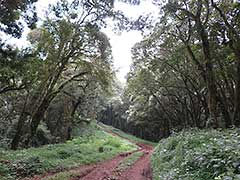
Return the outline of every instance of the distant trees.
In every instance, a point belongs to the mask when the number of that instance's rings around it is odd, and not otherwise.
[[[160,9],[159,20],[155,26],[142,42],[136,44],[132,49],[133,61],[127,82],[124,99],[129,99],[125,102],[128,107],[125,114],[128,118],[122,119],[122,123],[127,125],[124,127],[136,127],[134,134],[139,134],[140,130],[142,137],[148,138],[150,129],[156,135],[153,139],[168,136],[172,130],[179,130],[184,128],[193,127],[203,128],[207,127],[216,128],[223,128],[235,126],[239,126],[239,115],[240,111],[239,106],[239,52],[239,22],[240,8],[239,4],[228,1],[196,0],[198,1],[186,0],[170,0],[165,3],[159,4]]]

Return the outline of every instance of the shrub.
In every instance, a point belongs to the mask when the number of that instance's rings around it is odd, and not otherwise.
[[[32,157],[25,159],[16,161],[12,163],[11,162],[10,168],[12,173],[11,174],[12,176],[21,177],[33,176],[33,175],[41,173],[43,171],[42,167],[41,163],[42,164],[39,158],[40,157]]]
[[[240,132],[239,128],[234,130],[226,130],[222,131],[212,130],[207,131],[193,130],[186,132],[182,132],[172,136],[167,139],[161,140],[159,144],[155,150],[152,157],[152,163],[154,175],[154,179],[165,180],[173,180],[177,179],[186,180],[202,180],[211,179],[215,180],[220,179],[240,179]]]
[[[4,176],[8,174],[9,173],[9,169],[7,165],[2,163],[0,163],[0,176]]]
[[[108,139],[108,141],[103,144],[106,145],[107,145],[118,148],[121,146],[121,142],[119,141],[117,140],[119,139],[113,138],[112,137]]]

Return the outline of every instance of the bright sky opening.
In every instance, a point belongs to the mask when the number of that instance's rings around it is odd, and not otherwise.
[[[114,61],[114,67],[117,71],[117,78],[123,83],[127,82],[125,78],[130,69],[131,61],[132,63],[131,56],[131,49],[134,45],[136,43],[142,40],[143,36],[142,37],[141,32],[137,31],[124,32],[117,34],[113,32],[113,22],[109,21],[108,27],[102,30],[109,37],[112,48],[112,50]],[[157,14],[158,10],[156,6],[152,4],[150,0],[142,0],[140,5],[132,5],[125,3],[116,1],[115,5],[115,9],[120,10],[127,16],[131,18],[136,18],[142,15],[146,15],[150,13]],[[45,15],[45,11],[47,10],[49,4],[50,4],[49,0],[38,0],[36,7],[37,7],[37,11],[39,19],[43,19]],[[26,46],[28,43],[26,39],[29,30],[25,30],[21,39],[11,39],[10,41],[20,47]],[[54,3],[58,0],[52,0],[51,3]]]

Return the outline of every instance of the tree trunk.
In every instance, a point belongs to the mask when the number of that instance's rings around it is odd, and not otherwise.
[[[49,99],[48,97],[49,96],[45,97],[38,109],[36,110],[32,116],[30,126],[30,134],[29,134],[25,143],[26,147],[27,146],[31,145],[32,140],[34,137],[36,133],[37,128],[40,122],[44,117],[45,113],[47,110],[51,102],[51,100],[54,98]]]
[[[239,43],[240,39],[239,32],[235,29],[233,25],[229,23],[228,18],[222,9],[219,8],[216,3],[212,0],[211,1],[212,5],[218,12],[220,16],[223,20],[228,31],[228,33],[230,40],[230,47],[233,51],[237,59],[237,77],[236,82],[235,93],[234,98],[235,96],[234,104],[234,108],[233,121],[234,125],[239,126],[240,126],[240,47]]]
[[[18,148],[20,140],[21,140],[22,135],[23,131],[23,127],[26,121],[27,117],[30,114],[26,112],[26,108],[28,99],[28,97],[27,97],[24,103],[24,105],[18,121],[17,126],[16,132],[13,139],[11,143],[11,145],[10,149],[15,150]]]
[[[23,128],[26,121],[28,115],[25,111],[25,107],[22,112],[18,121],[16,132],[13,139],[11,143],[11,145],[10,149],[15,150],[17,150],[18,147],[23,133]]]
[[[238,58],[237,67],[237,77],[236,82],[235,95],[234,108],[234,112],[233,119],[234,125],[237,125],[235,126],[240,127],[240,52],[238,53],[239,55],[237,58]]]
[[[211,55],[209,42],[208,40],[208,36],[206,30],[205,30],[201,21],[200,17],[199,16],[196,20],[197,30],[198,28],[198,33],[200,37],[202,42],[202,46],[204,55],[205,65],[206,79],[206,83],[208,91],[208,104],[210,115],[211,120],[214,120],[211,122],[211,126],[214,128],[218,128],[220,124],[219,122],[218,113],[218,100],[217,102],[218,95],[215,76],[213,69],[212,59]]]

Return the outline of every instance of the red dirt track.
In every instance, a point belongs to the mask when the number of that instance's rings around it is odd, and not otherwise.
[[[153,148],[151,146],[143,144],[136,144],[141,148],[137,151],[141,151],[145,154],[142,157],[137,160],[137,162],[125,171],[123,172],[117,172],[115,169],[121,161],[129,155],[132,153],[118,155],[118,156],[111,160],[100,164],[92,171],[85,176],[80,178],[74,178],[70,180],[151,180],[152,178],[151,168],[150,163],[150,158],[152,151]]]
[[[150,162],[150,159],[153,148],[150,146],[145,145],[141,144],[142,148],[143,147],[141,151],[144,152],[144,155],[131,167],[125,171],[119,179],[122,180],[151,180],[152,178],[152,174]]]
[[[77,172],[78,176],[77,177],[75,176],[69,180],[152,180],[152,175],[150,163],[150,157],[153,150],[153,147],[149,145],[141,143],[135,143],[139,148],[136,150],[132,152],[128,152],[120,154],[114,157],[113,159],[91,165],[81,166],[79,168],[75,168],[71,170],[65,170],[68,171],[72,171]],[[136,162],[136,163],[131,166],[127,169],[122,172],[116,170],[121,161],[131,154],[138,151],[144,152],[143,153],[143,154]],[[31,180],[40,180],[47,177],[52,177],[54,174],[49,173],[40,177],[35,177]],[[113,132],[108,132],[116,136],[118,135],[111,133]]]

